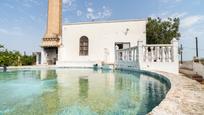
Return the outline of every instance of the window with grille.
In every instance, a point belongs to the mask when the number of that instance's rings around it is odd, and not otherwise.
[[[87,37],[86,36],[82,36],[80,39],[80,46],[79,51],[80,49],[79,54],[81,56],[87,56],[88,54],[88,50],[89,42]]]

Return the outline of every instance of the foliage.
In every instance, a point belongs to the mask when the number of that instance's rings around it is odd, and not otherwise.
[[[31,64],[35,63],[35,58],[36,60],[35,56],[29,56],[25,55],[21,57],[21,64],[24,65],[33,65]]]
[[[19,54],[21,53],[17,51],[9,51],[2,46],[4,45],[0,45],[0,66],[6,65],[7,66],[13,66],[28,65],[32,65],[35,61],[35,56],[31,55],[32,56],[23,55]]]
[[[180,19],[178,18],[173,18],[175,19],[169,18],[168,19],[168,20],[163,21],[159,18],[154,19],[150,18],[148,18],[147,28],[146,33],[147,31],[147,44],[170,44],[170,43],[173,38],[177,38],[177,40],[180,36],[179,29]]]
[[[0,48],[4,48],[4,46],[0,44]]]

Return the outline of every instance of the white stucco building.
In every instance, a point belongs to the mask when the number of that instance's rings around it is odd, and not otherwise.
[[[42,49],[41,54],[41,59],[39,63],[43,65],[52,65],[74,67],[93,67],[94,63],[100,65],[104,63],[107,64],[114,64],[116,56],[115,55],[115,50],[120,49],[129,48],[133,46],[137,45],[137,41],[143,41],[143,43],[146,43],[146,20],[131,20],[121,21],[93,22],[78,23],[72,24],[68,24],[62,25],[62,0],[48,0],[48,12],[47,29],[42,41],[41,45]]]
[[[96,22],[98,21],[79,23],[75,23],[62,25],[62,0],[49,0],[48,9],[48,16],[47,29],[42,41],[41,45],[42,49],[41,53],[37,57],[37,64],[44,65],[55,65],[59,67],[92,67],[95,65],[101,67],[113,65],[112,67],[128,69],[151,70],[156,70],[169,72],[174,73],[178,73],[178,42],[176,39],[172,39],[171,44],[146,44],[146,28],[147,20],[136,20],[114,21]]]
[[[62,44],[61,45],[58,49],[58,59],[56,64],[60,66],[79,67],[93,67],[93,64],[97,64],[100,65],[103,63],[110,64],[114,64],[115,62],[115,50],[118,49],[122,49],[137,45],[137,41],[143,41],[143,43],[146,43],[146,20],[130,20],[128,21],[118,21],[102,22],[98,22],[80,23],[63,25],[62,30],[62,36],[61,40]]]

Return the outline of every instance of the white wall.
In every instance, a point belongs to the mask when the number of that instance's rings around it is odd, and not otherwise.
[[[137,45],[137,41],[142,41],[146,44],[146,21],[144,20],[139,20],[135,21],[124,21],[106,22],[102,22],[84,23],[76,24],[64,25],[63,28],[62,43],[64,44],[59,48],[59,52],[57,65],[66,66],[90,66],[92,67],[94,63],[100,63],[105,60],[106,56],[105,53],[105,49],[107,49],[107,62],[105,63],[114,63],[115,61],[115,42],[130,42],[131,47]],[[83,36],[87,36],[89,39],[89,55],[87,56],[79,56],[79,39]]]
[[[199,75],[201,75],[204,79],[204,65],[200,63],[193,63],[193,71]]]

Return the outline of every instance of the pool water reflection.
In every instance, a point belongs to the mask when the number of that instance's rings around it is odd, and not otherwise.
[[[160,103],[169,89],[167,84],[163,81],[154,78],[147,75],[135,72],[131,72],[113,71],[100,71],[102,70],[95,71],[91,69],[43,69],[39,70],[18,70],[0,73],[0,114],[7,115],[68,115],[114,115],[139,114],[145,114],[151,111],[154,107]]]

